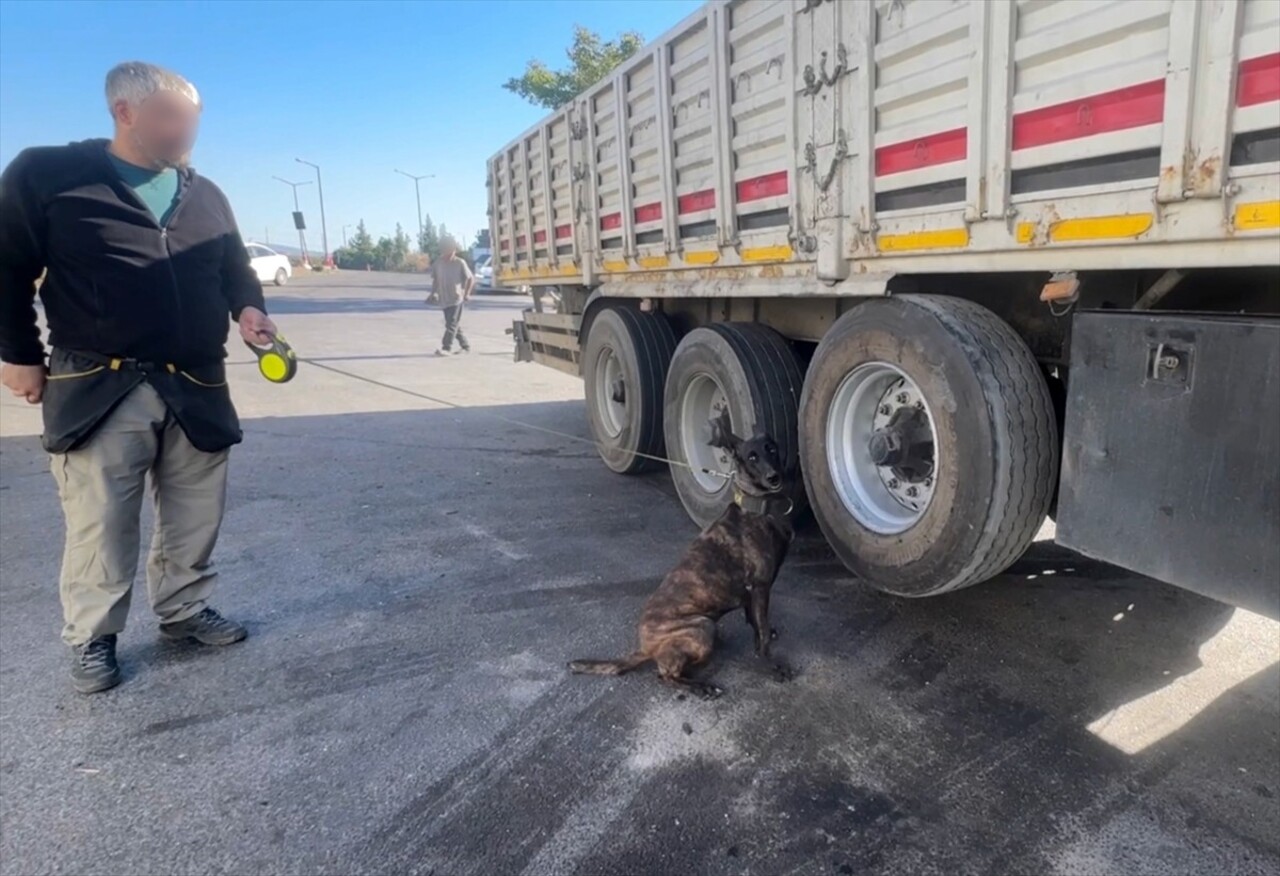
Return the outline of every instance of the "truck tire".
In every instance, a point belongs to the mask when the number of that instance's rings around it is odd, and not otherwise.
[[[703,529],[718,518],[731,502],[733,493],[728,479],[702,470],[726,473],[732,468],[725,452],[707,446],[712,416],[727,407],[735,433],[745,438],[760,430],[770,435],[778,445],[788,492],[797,513],[805,506],[804,483],[799,471],[798,407],[804,377],[792,347],[781,335],[769,328],[752,323],[723,323],[697,328],[684,337],[674,355],[666,383],[664,413],[666,447],[672,462],[671,473],[678,496],[691,518]]]
[[[635,474],[658,465],[651,457],[664,457],[662,416],[664,384],[675,346],[675,334],[664,316],[619,306],[602,309],[591,323],[584,350],[583,367],[588,422],[599,453],[608,468],[620,474]]]
[[[915,294],[866,302],[840,318],[820,343],[807,375],[801,407],[801,460],[815,517],[836,554],[853,573],[875,589],[910,598],[937,595],[981,582],[1002,572],[1027,549],[1047,514],[1057,475],[1059,447],[1053,404],[1042,372],[1026,344],[998,316],[971,301]]]

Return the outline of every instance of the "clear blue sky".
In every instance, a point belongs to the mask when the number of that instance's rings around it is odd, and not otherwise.
[[[193,165],[227,191],[246,237],[294,244],[291,193],[273,174],[296,180],[313,178],[313,171],[293,161],[299,156],[322,165],[331,248],[341,244],[342,227],[364,219],[372,235],[391,234],[397,221],[413,236],[415,209],[412,183],[392,170],[438,175],[422,182],[423,210],[469,245],[476,230],[487,225],[484,180],[485,159],[546,114],[499,87],[534,57],[560,68],[576,22],[611,38],[632,28],[653,39],[702,5],[698,0],[483,0],[252,2],[233,0],[151,2],[0,0],[0,165],[6,165],[22,148],[111,135],[103,88],[105,72],[121,59],[145,60],[175,69],[195,82],[206,104]],[[308,245],[319,248],[319,212],[314,185],[299,190],[310,228]]]

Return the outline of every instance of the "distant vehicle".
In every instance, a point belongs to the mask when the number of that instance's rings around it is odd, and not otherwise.
[[[286,284],[292,275],[292,267],[288,257],[278,253],[263,245],[250,242],[246,247],[249,253],[251,266],[262,283],[274,282],[275,286],[282,286]]]
[[[478,263],[475,270],[476,286],[477,290],[490,290],[494,288],[493,281],[493,270],[491,258],[487,257]]]

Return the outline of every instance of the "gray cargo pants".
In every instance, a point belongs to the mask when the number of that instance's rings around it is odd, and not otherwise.
[[[148,472],[157,516],[146,572],[151,606],[162,623],[183,621],[202,610],[214,586],[215,574],[210,560],[225,508],[228,450],[208,454],[193,447],[154,388],[143,382],[128,395],[81,448],[50,458],[67,526],[59,587],[65,623],[61,637],[71,646],[124,630],[139,559],[141,506]]]

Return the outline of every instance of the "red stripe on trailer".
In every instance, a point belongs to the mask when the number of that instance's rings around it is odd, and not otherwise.
[[[534,232],[534,243],[542,243],[546,241],[546,234],[545,230],[539,230]]]
[[[1280,100],[1280,53],[1243,60],[1239,66],[1236,100],[1239,107],[1245,107]]]
[[[572,227],[568,224],[556,226],[555,231],[555,235],[556,239],[560,239],[570,237],[572,236]]]
[[[710,209],[715,206],[715,192],[713,188],[684,195],[678,198],[678,214],[685,214]]]
[[[526,238],[523,234],[516,237],[516,246],[521,247],[526,246]]]
[[[502,239],[500,242],[500,248],[505,250],[511,248],[511,244],[509,239]]]
[[[875,176],[884,176],[962,160],[967,157],[967,128],[959,128],[911,141],[907,141],[878,148],[875,152]]]
[[[1160,79],[1021,113],[1013,116],[1012,149],[1018,150],[1159,123],[1163,120],[1165,80]]]
[[[769,197],[788,194],[788,184],[787,171],[784,170],[738,182],[736,186],[737,202],[744,203]]]
[[[602,230],[611,230],[621,228],[621,213],[615,213],[600,217],[600,226]]]
[[[634,214],[636,223],[643,223],[662,219],[662,208],[661,203],[654,203],[635,208]]]

